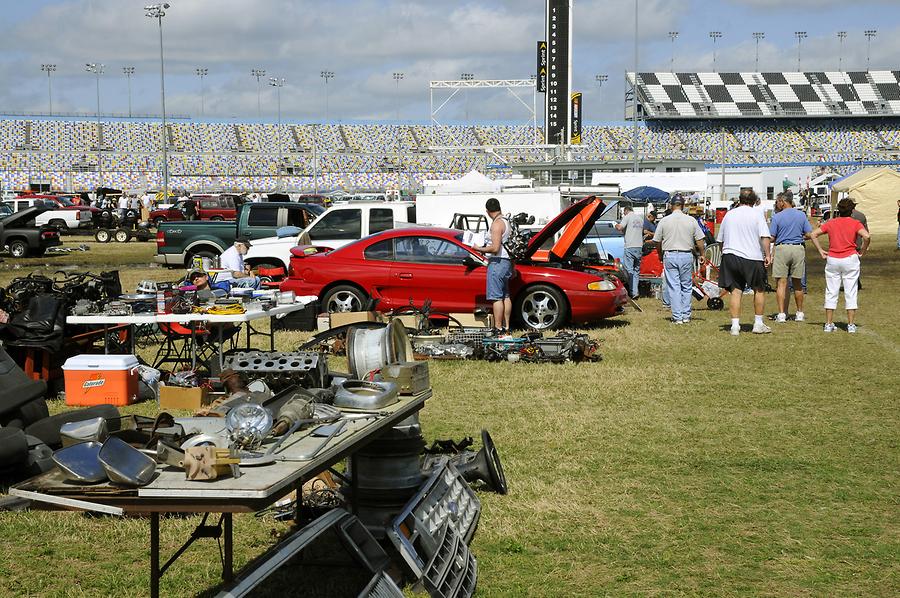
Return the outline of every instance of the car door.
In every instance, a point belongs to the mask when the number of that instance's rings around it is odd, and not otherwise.
[[[428,299],[432,301],[432,310],[450,312],[472,312],[478,304],[484,302],[486,268],[481,265],[467,265],[465,259],[473,256],[467,249],[457,242],[446,238],[424,234],[396,237],[394,248],[395,256],[391,274],[390,293],[396,297],[396,302],[402,305],[411,303],[420,308]]]
[[[362,238],[362,209],[337,209],[324,214],[321,219],[306,231],[312,244],[328,247],[335,249]]]

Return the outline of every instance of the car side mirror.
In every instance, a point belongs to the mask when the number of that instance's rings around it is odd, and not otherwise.
[[[473,269],[484,264],[470,255],[468,255],[463,259],[463,264],[469,269]]]

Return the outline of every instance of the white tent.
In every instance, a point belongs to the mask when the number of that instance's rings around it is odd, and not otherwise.
[[[502,187],[500,183],[491,179],[479,172],[473,170],[462,177],[440,186],[441,193],[499,193]]]

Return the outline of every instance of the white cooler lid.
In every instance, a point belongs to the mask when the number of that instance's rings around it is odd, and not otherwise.
[[[133,355],[128,355],[112,354],[108,355],[88,354],[83,354],[68,358],[62,367],[63,370],[131,370],[139,365],[137,358]]]

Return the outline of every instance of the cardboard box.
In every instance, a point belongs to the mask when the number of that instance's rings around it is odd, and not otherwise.
[[[400,321],[403,325],[405,327],[409,329],[417,329],[418,327],[419,316],[412,314],[403,315],[395,316],[391,317],[391,321],[395,319]]]
[[[319,314],[316,319],[318,332],[323,332],[331,328],[329,314]]]
[[[492,314],[487,314],[483,316],[477,316],[472,313],[451,313],[450,316],[460,322],[465,327],[472,327],[493,328],[493,318]],[[454,325],[456,324],[451,319],[451,324]]]
[[[331,328],[335,328],[341,326],[358,322],[375,322],[380,321],[380,315],[375,312],[335,312],[330,315],[330,324]]]
[[[195,411],[207,405],[211,402],[206,388],[195,387],[161,386],[159,388],[159,404],[161,410],[176,409]]]

